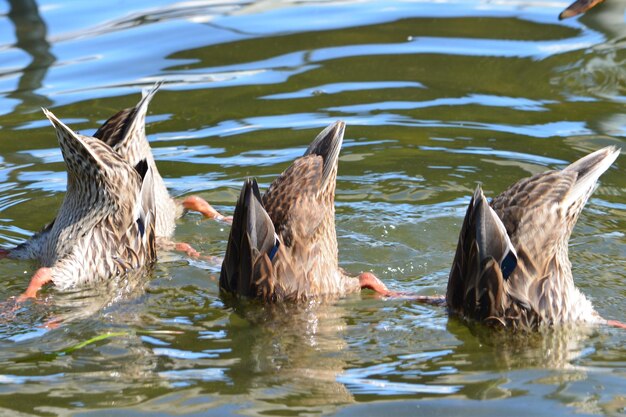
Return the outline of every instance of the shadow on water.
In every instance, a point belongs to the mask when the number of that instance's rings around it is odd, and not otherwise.
[[[255,301],[226,299],[226,303],[231,309],[227,335],[233,350],[223,357],[237,360],[224,374],[232,382],[221,394],[234,396],[246,402],[253,398],[253,402],[245,407],[245,414],[260,415],[279,413],[288,409],[297,414],[325,414],[340,406],[353,403],[354,399],[350,390],[337,379],[347,366],[347,361],[350,356],[344,334],[348,312],[342,307],[324,302],[312,301],[303,305],[290,304],[276,305],[263,305]]]
[[[51,296],[45,305],[30,306],[31,320],[40,323],[50,322],[50,317],[66,319],[57,329],[45,330],[35,326],[17,325],[0,342],[0,360],[9,359],[16,367],[13,374],[7,368],[0,378],[0,387],[12,389],[26,383],[30,389],[12,393],[13,403],[2,405],[7,409],[28,413],[43,412],[35,399],[40,392],[46,392],[49,398],[48,405],[60,410],[74,409],[78,400],[83,411],[100,409],[105,415],[116,412],[124,414],[124,406],[149,410],[172,395],[183,402],[178,411],[186,413],[196,410],[234,408],[244,415],[327,415],[355,402],[352,392],[340,379],[356,353],[351,351],[345,338],[349,313],[343,306],[314,302],[303,305],[263,305],[253,301],[225,300],[227,307],[216,308],[219,301],[210,297],[182,293],[178,301],[194,311],[189,318],[178,316],[176,304],[163,316],[151,315],[142,310],[141,305],[156,306],[161,296],[159,292],[140,295],[145,289],[136,287],[115,299],[83,292]],[[168,333],[162,331],[164,327],[172,330]],[[75,382],[68,385],[68,376]]]
[[[576,369],[574,362],[589,353],[586,349],[590,338],[598,336],[598,328],[594,327],[573,326],[554,329],[545,329],[535,332],[511,332],[504,329],[494,329],[480,323],[464,321],[451,316],[447,326],[448,331],[464,343],[455,350],[454,355],[462,356],[481,351],[489,354],[482,359],[487,359],[478,367],[474,364],[474,369],[492,369],[509,370],[529,368],[538,368],[554,370],[565,369]]]
[[[43,290],[36,299],[28,300],[22,303],[17,303],[14,296],[10,297],[0,305],[0,340],[20,342],[39,337],[50,330],[61,329],[81,320],[88,320],[97,315],[104,316],[115,310],[116,303],[131,303],[141,297],[144,292],[150,276],[150,271],[142,271],[119,277],[115,277],[101,283],[101,285],[60,292],[51,287]],[[113,307],[111,311],[106,310]]]
[[[43,86],[43,82],[49,67],[53,65],[56,59],[54,55],[50,52],[51,46],[47,39],[47,27],[39,12],[38,6],[35,0],[8,0],[10,7],[8,16],[14,25],[16,40],[15,46],[25,51],[31,58],[30,63],[21,70],[21,74],[17,87],[7,96],[21,101],[14,111],[19,113],[27,109],[52,106],[53,102],[46,96],[37,94],[37,90]]]
[[[46,291],[36,300],[30,300],[18,306],[11,299],[0,306],[0,362],[9,361],[14,364],[14,369],[6,368],[0,377],[0,387],[6,390],[26,385],[31,388],[19,390],[11,403],[3,402],[1,410],[26,413],[45,414],[37,399],[42,392],[47,392],[50,406],[60,409],[69,409],[75,406],[77,398],[85,406],[101,406],[111,401],[123,404],[128,403],[126,388],[137,380],[153,378],[157,369],[158,356],[142,338],[154,333],[150,330],[154,324],[151,320],[138,314],[139,308],[146,299],[146,286],[151,275],[146,272],[111,280],[100,286],[66,292]],[[156,334],[165,339],[176,333],[161,330]],[[70,374],[75,382],[68,385],[64,380]],[[52,399],[55,392],[64,394]]]
[[[581,414],[612,413],[623,408],[623,401],[620,397],[619,376],[612,376],[613,366],[611,360],[597,362],[600,366],[588,366],[588,362],[603,356],[602,345],[610,338],[605,329],[598,327],[562,327],[530,333],[513,333],[489,328],[478,323],[469,323],[451,316],[446,329],[461,342],[443,362],[456,364],[457,372],[451,373],[448,382],[464,386],[458,394],[472,400],[505,400],[513,404],[517,410],[528,396],[545,399],[543,409],[533,413],[539,415],[550,415],[552,406],[564,405]],[[583,395],[579,390],[596,382],[599,377],[615,381],[619,386],[608,388],[603,396]],[[489,401],[486,407],[504,410],[511,406],[505,404]]]
[[[616,379],[617,386],[602,396],[593,399],[600,408],[619,400],[619,375],[611,376],[613,366],[620,366],[618,361],[612,366],[610,359],[599,368],[588,365],[593,362],[600,363],[606,352],[602,345],[611,340],[610,329],[592,327],[551,329],[536,333],[512,333],[493,329],[477,323],[469,323],[447,315],[443,309],[401,301],[390,301],[385,305],[376,307],[370,313],[364,306],[352,308],[350,317],[361,317],[356,323],[350,322],[355,331],[348,331],[349,348],[352,352],[344,372],[337,379],[347,385],[356,402],[395,402],[393,408],[413,398],[415,406],[437,409],[463,406],[456,401],[486,401],[483,405],[468,403],[469,408],[486,409],[498,415],[510,407],[520,407],[528,397],[541,398],[545,408],[538,407],[536,415],[550,415],[552,406],[566,405],[586,412],[585,406],[573,393],[603,378]],[[362,408],[357,406],[352,410],[359,416]]]

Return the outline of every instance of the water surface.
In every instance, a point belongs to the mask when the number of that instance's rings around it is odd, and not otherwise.
[[[162,175],[173,195],[199,194],[230,215],[244,177],[256,176],[263,188],[296,158],[323,127],[340,118],[349,124],[340,160],[336,204],[341,266],[352,272],[371,269],[394,289],[425,294],[443,294],[463,214],[477,182],[492,197],[521,177],[564,165],[604,145],[624,146],[626,82],[624,0],[612,0],[579,20],[556,20],[566,2],[396,1],[176,1],[90,2],[50,0],[15,2],[0,3],[0,242],[7,247],[24,240],[52,218],[63,197],[66,179],[61,156],[52,130],[39,108],[48,107],[75,129],[89,135],[114,112],[137,103],[142,88],[164,79],[165,84],[150,106],[147,130]],[[417,415],[626,415],[626,332],[606,328],[572,329],[525,337],[498,334],[449,318],[444,310],[403,300],[382,300],[368,292],[325,305],[266,307],[221,298],[216,284],[219,265],[165,252],[150,277],[118,283],[112,288],[61,293],[47,288],[38,301],[4,313],[0,325],[0,414],[15,415],[335,415],[340,416]],[[572,235],[571,259],[577,283],[604,317],[626,320],[626,219],[624,162],[621,157],[602,179]],[[229,228],[190,213],[179,221],[176,237],[211,255],[223,256]],[[0,301],[21,293],[37,265],[2,259]]]

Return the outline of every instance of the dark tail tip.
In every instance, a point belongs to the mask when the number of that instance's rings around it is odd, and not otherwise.
[[[316,154],[326,158],[333,154],[333,150],[339,146],[340,147],[342,142],[345,129],[345,122],[341,121],[337,121],[327,127],[321,132],[317,136],[307,149],[304,155]]]
[[[323,175],[324,179],[328,178],[331,171],[336,165],[338,161],[338,156],[342,145],[345,129],[345,122],[341,121],[337,121],[324,129],[314,140],[307,149],[303,156],[312,155],[318,155],[322,157],[324,162]]]
[[[222,265],[219,282],[220,289],[229,293],[247,295],[250,287],[243,282],[249,281],[249,277],[251,266],[245,264],[250,262],[246,258],[249,252],[244,241],[247,205],[252,190],[256,181],[250,178],[246,178],[242,187],[234,209],[233,220],[230,231],[226,251]]]

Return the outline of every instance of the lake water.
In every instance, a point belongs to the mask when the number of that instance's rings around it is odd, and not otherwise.
[[[55,136],[39,107],[48,107],[73,128],[89,135],[112,114],[139,101],[141,88],[163,79],[165,84],[150,106],[147,130],[160,171],[173,195],[199,194],[230,215],[245,176],[256,176],[263,188],[296,158],[323,127],[340,118],[348,123],[340,161],[336,203],[341,266],[354,273],[370,269],[396,290],[428,294],[444,294],[464,210],[478,182],[490,197],[519,179],[550,168],[559,168],[593,150],[611,144],[624,147],[626,131],[626,0],[609,0],[582,19],[556,20],[567,2],[495,1],[167,1],[13,1],[0,4],[0,242],[6,247],[22,241],[53,217],[65,193],[65,172]],[[485,416],[626,415],[626,332],[609,328],[573,329],[521,337],[498,333],[448,317],[445,310],[404,300],[385,300],[366,291],[331,304],[264,308],[250,302],[233,305],[220,297],[216,281],[220,265],[165,252],[150,277],[113,288],[62,293],[48,287],[34,303],[0,313],[0,415],[85,416],[247,415],[300,416],[460,415]],[[571,257],[577,284],[605,317],[626,320],[626,159],[623,155],[602,178],[571,238]],[[191,213],[179,221],[176,236],[209,255],[223,256],[229,228]],[[1,260],[0,301],[21,293],[37,266],[33,263]]]

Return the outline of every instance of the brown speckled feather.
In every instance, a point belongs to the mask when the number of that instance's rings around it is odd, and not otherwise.
[[[151,89],[144,92],[141,100],[135,107],[123,110],[108,119],[93,135],[108,145],[133,167],[143,160],[147,161],[150,168],[154,192],[154,198],[158,208],[156,216],[156,230],[157,236],[169,237],[173,234],[175,226],[175,220],[182,212],[182,208],[170,197],[163,180],[159,173],[154,160],[150,146],[145,134],[145,121],[148,105],[158,90],[162,83],[156,83]],[[10,250],[9,256],[16,259],[37,259],[42,256],[43,244],[47,239],[47,235],[50,231],[54,220],[27,241]]]
[[[147,159],[151,154],[151,150],[145,135],[145,120],[149,104],[160,87],[163,83],[157,83],[151,89],[146,91],[139,102],[135,107],[122,110],[111,117],[94,133],[93,137],[100,139],[108,145],[124,158],[129,163],[134,167],[140,160]]]
[[[151,170],[146,161],[140,162],[136,168],[132,167],[107,145],[100,140],[74,133],[50,112],[44,111],[55,128],[68,173],[67,193],[57,215],[43,242],[39,259],[43,266],[50,267],[53,283],[62,289],[84,284],[142,268],[155,260],[155,219],[154,192]]]
[[[106,143],[113,148],[124,140],[127,131],[134,117],[137,113],[137,107],[123,109],[108,119],[107,119],[93,135],[93,137],[103,140]]]
[[[489,208],[479,186],[468,208],[459,238],[456,254],[450,274],[446,298],[450,311],[469,318],[503,326],[528,328],[572,322],[598,322],[602,320],[585,297],[574,285],[568,253],[568,241],[573,228],[600,175],[607,170],[620,153],[615,147],[607,147],[578,160],[561,171],[549,171],[519,181],[494,199]]]
[[[297,300],[322,296],[338,296],[359,290],[358,280],[344,276],[338,267],[337,246],[334,218],[334,196],[338,157],[343,137],[344,122],[337,122],[320,133],[302,157],[298,159],[273,182],[263,197],[259,200],[256,182],[247,180],[236,207],[232,229],[220,279],[220,286],[224,291],[262,299],[266,301]]]
[[[133,166],[145,159],[150,166],[153,176],[156,203],[158,208],[157,213],[156,226],[157,236],[169,237],[173,235],[175,227],[175,219],[182,214],[182,207],[171,198],[163,180],[157,168],[148,139],[145,132],[145,122],[148,106],[162,84],[158,82],[151,89],[143,92],[142,98],[135,107],[122,110],[110,118],[95,132],[94,136],[111,146],[120,156]]]
[[[273,182],[263,197],[263,205],[273,222],[284,243],[288,246],[293,244],[294,235],[298,235],[302,239],[309,239],[318,227],[323,218],[334,215],[334,195],[321,195],[322,183],[323,161],[322,157],[317,155],[307,155],[298,159],[282,174]],[[330,207],[328,207],[329,196],[332,201]]]

